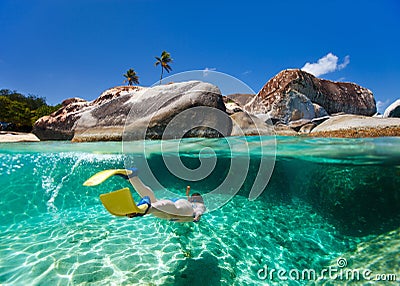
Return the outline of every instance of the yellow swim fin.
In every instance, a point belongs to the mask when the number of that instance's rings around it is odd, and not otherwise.
[[[147,204],[145,204],[138,206],[135,204],[130,191],[128,187],[123,189],[100,195],[100,199],[104,206],[112,215],[119,216],[137,216],[144,215],[147,211],[149,207]]]
[[[131,170],[121,169],[109,169],[111,170],[106,170],[98,172],[83,183],[84,186],[94,186],[98,185],[106,180],[112,176],[116,175],[127,176],[131,175],[132,173],[132,171]]]

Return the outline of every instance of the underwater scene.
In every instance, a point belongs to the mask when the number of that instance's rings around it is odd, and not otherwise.
[[[135,149],[125,148],[123,142],[79,143],[62,142],[0,143],[0,285],[334,285],[374,283],[378,281],[384,285],[396,285],[400,279],[400,137],[352,139],[342,139],[299,137],[237,137],[214,139],[190,138],[179,140],[179,153],[162,147],[162,141],[144,141],[146,148],[145,156]],[[99,200],[99,195],[127,187],[131,190],[135,201],[141,200],[129,181],[115,175],[98,186],[90,187],[83,186],[84,181],[101,170],[126,168],[128,162],[139,169],[139,177],[154,190],[157,196],[164,197],[164,189],[184,198],[187,184],[191,186],[191,190],[205,195],[220,186],[228,176],[243,178],[237,189],[226,202],[217,207],[210,207],[198,223],[179,223],[160,219],[150,215],[134,218],[116,217],[107,212]],[[185,180],[174,175],[165,163],[165,157],[179,160],[187,169],[195,169],[211,160],[213,169],[199,180]],[[249,197],[255,182],[264,176],[268,180],[256,196]],[[234,159],[246,157],[243,163],[243,172],[232,171]],[[273,166],[265,169],[272,174],[263,174],[261,164],[266,157]],[[152,180],[144,168],[144,163],[152,173]],[[260,146],[273,146],[261,153]]]

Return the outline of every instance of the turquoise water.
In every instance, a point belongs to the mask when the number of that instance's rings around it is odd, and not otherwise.
[[[317,139],[293,137],[277,137],[275,167],[268,185],[260,197],[253,201],[248,201],[248,195],[257,172],[262,156],[275,156],[275,150],[265,154],[251,144],[258,139],[248,138],[231,138],[238,147],[246,139],[250,147],[250,164],[246,179],[239,192],[225,205],[214,211],[206,213],[198,224],[180,224],[161,220],[150,216],[132,219],[112,217],[102,206],[98,198],[100,194],[131,185],[117,176],[96,187],[83,187],[82,183],[93,174],[104,169],[123,168],[127,157],[137,158],[134,149],[131,154],[122,153],[122,143],[84,143],[52,142],[0,144],[0,284],[5,285],[230,285],[282,284],[277,278],[263,280],[258,273],[264,267],[279,269],[322,269],[343,255],[356,254],[358,245],[368,243],[400,227],[400,138],[352,139]],[[199,163],[199,151],[206,146],[214,150],[217,160],[214,170],[208,177],[198,182],[190,182],[175,178],[163,164],[160,141],[148,141],[147,161],[161,185],[183,196],[187,184],[191,184],[193,192],[205,193],[219,184],[227,174],[231,158],[244,156],[240,147],[232,154],[227,152],[225,139],[183,139],[180,157],[186,166],[194,169]],[[310,282],[293,280],[283,282],[292,285],[306,284]],[[273,138],[263,137],[260,143],[268,145]],[[384,271],[391,273],[396,270],[389,265]],[[391,251],[382,249],[382,255],[390,255]],[[392,260],[400,263],[398,254]]]

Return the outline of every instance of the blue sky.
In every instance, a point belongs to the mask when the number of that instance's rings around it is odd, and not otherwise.
[[[122,84],[125,71],[132,67],[137,71],[141,85],[151,85],[159,79],[159,67],[154,67],[155,57],[160,55],[163,50],[170,52],[173,59],[171,74],[191,70],[208,69],[226,73],[241,80],[257,91],[272,77],[282,70],[289,68],[304,68],[317,74],[321,78],[354,82],[372,90],[381,107],[387,105],[400,97],[399,87],[400,79],[400,1],[393,0],[367,1],[162,1],[142,0],[133,1],[112,0],[0,0],[0,87],[45,97],[49,104],[56,104],[67,98],[76,97],[92,100],[108,88]]]

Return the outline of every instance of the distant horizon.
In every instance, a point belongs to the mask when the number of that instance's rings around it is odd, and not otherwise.
[[[159,0],[143,1],[97,1],[93,0],[69,1],[34,0],[29,2],[8,0],[2,0],[0,6],[0,32],[5,42],[0,51],[0,89],[8,89],[45,98],[48,104],[55,105],[68,98],[77,97],[92,101],[109,88],[123,85],[123,74],[132,67],[139,76],[140,86],[150,86],[159,80],[160,68],[154,66],[156,56],[160,56],[163,50],[168,51],[173,59],[171,74],[164,73],[165,77],[190,70],[217,71],[230,75],[242,81],[257,93],[269,79],[285,69],[302,69],[326,80],[355,83],[373,92],[379,112],[383,112],[386,107],[399,98],[398,85],[400,78],[400,59],[397,55],[400,42],[400,3],[394,0],[374,1],[348,1],[323,2],[314,0],[304,3],[296,1],[247,3],[226,1],[203,1],[200,6],[195,2],[181,3],[172,0],[168,5]]]

